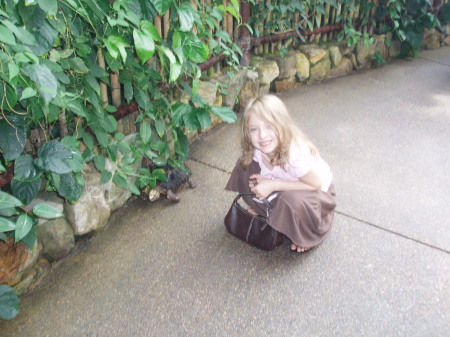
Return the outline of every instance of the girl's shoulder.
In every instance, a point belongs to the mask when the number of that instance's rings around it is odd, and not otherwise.
[[[313,156],[309,147],[307,143],[300,140],[297,142],[293,142],[290,147],[289,152],[289,156],[288,165],[294,167],[306,166],[310,166],[314,160]]]
[[[307,156],[311,154],[310,148],[309,147],[307,143],[301,140],[299,140],[291,143],[289,149],[289,158],[292,159],[298,158],[306,155]]]

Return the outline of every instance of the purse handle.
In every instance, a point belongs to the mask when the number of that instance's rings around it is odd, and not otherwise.
[[[271,207],[269,201],[268,203],[267,199],[263,199],[262,201],[264,202],[267,208],[266,211],[266,217],[268,218],[271,211]],[[253,193],[239,193],[237,197],[234,199],[233,203],[237,203],[237,202],[242,196],[247,195],[252,195],[256,197],[257,196]]]

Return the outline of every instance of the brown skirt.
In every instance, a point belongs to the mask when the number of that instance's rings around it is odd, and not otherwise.
[[[319,191],[289,191],[279,192],[277,197],[270,202],[272,209],[268,221],[271,227],[283,234],[296,245],[303,248],[311,248],[320,244],[325,238],[333,223],[334,217],[334,210],[336,206],[335,197],[335,190],[332,184],[327,192]],[[255,160],[250,164],[248,168],[244,170],[240,165],[238,161],[225,188],[226,190],[233,191],[240,193],[251,193],[249,186],[249,177],[253,174],[259,174],[261,170],[259,165]],[[260,215],[266,216],[266,207],[264,203],[259,203],[253,200],[252,196],[242,196],[245,202]]]

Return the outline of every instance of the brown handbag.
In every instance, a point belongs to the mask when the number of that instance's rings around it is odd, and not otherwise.
[[[258,215],[254,215],[250,213],[239,204],[238,201],[243,195],[255,195],[251,193],[244,193],[238,195],[234,200],[224,220],[225,226],[229,233],[246,242],[258,248],[269,251],[282,244],[284,239],[283,235],[272,228],[267,222],[265,217]],[[267,218],[270,212],[270,204],[265,200],[267,207]]]

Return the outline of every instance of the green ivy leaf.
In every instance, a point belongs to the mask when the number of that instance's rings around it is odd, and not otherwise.
[[[130,153],[131,152],[131,148],[130,147],[127,143],[123,141],[119,141],[117,144],[117,147],[121,153],[126,154]]]
[[[165,14],[167,10],[171,7],[173,0],[150,0],[150,1],[161,16]]]
[[[146,144],[149,142],[151,135],[151,128],[149,123],[145,121],[140,124],[140,128],[139,132],[141,139],[144,144]]]
[[[71,169],[67,161],[72,156],[72,152],[64,145],[60,142],[56,141],[51,141],[41,146],[38,151],[38,158],[34,159],[37,166],[44,170],[52,172],[59,174],[63,174],[71,172]]]
[[[109,53],[110,53],[113,58],[115,59],[117,58],[119,53],[121,54],[123,62],[125,62],[127,54],[125,48],[127,47],[127,43],[126,42],[122,37],[111,35],[104,41]]]
[[[52,206],[48,204],[44,203],[36,204],[33,208],[33,213],[37,216],[42,218],[51,219],[62,217],[64,215],[63,213]]]
[[[146,34],[152,37],[154,41],[158,42],[162,42],[161,36],[160,36],[158,31],[154,25],[150,22],[145,20],[141,22],[141,28]]]
[[[38,4],[41,9],[49,15],[56,15],[58,7],[57,0],[38,0]]]
[[[116,162],[118,154],[118,149],[116,144],[111,144],[107,146],[108,154],[112,161],[115,162]]]
[[[172,121],[173,125],[177,127],[181,127],[185,125],[183,117],[191,112],[192,108],[191,106],[185,103],[179,102],[176,103],[171,106],[172,110]]]
[[[0,216],[9,217],[14,216],[12,215],[17,215],[19,213],[17,209],[13,207],[11,208],[0,209]]]
[[[83,141],[88,148],[92,150],[94,145],[94,140],[92,135],[88,133],[85,133],[83,136]]]
[[[169,80],[170,82],[174,82],[179,78],[181,74],[182,66],[180,63],[176,62],[174,63],[170,63],[170,73]]]
[[[12,32],[2,25],[0,25],[0,42],[1,42],[14,46],[16,45],[16,40]]]
[[[21,214],[18,218],[16,222],[15,237],[15,243],[19,242],[22,239],[29,233],[31,229],[33,224],[33,220],[32,219],[29,215],[25,214]]]
[[[36,42],[34,37],[30,32],[23,28],[15,25],[11,22],[7,20],[2,20],[1,22],[15,35],[16,39],[25,44],[30,45],[36,45]]]
[[[203,108],[196,108],[195,111],[197,118],[200,124],[200,127],[204,130],[208,129],[211,124],[211,117],[210,113],[207,109]]]
[[[15,159],[14,170],[14,179],[23,182],[30,182],[35,180],[39,178],[42,174],[42,170],[34,165],[34,159],[29,155],[22,155]]]
[[[177,9],[180,25],[180,30],[186,32],[190,31],[193,27],[194,23],[194,15],[195,11],[192,7],[189,2],[183,2]]]
[[[102,171],[101,175],[100,184],[104,184],[110,181],[112,176],[112,173],[108,171],[104,170],[106,171]]]
[[[14,196],[21,200],[24,204],[28,204],[29,203],[34,199],[38,192],[41,185],[41,179],[39,179],[29,182],[23,182],[13,179],[11,182],[11,188]]]
[[[58,189],[58,194],[72,203],[78,200],[82,193],[82,188],[79,184],[75,176],[71,173],[67,173],[60,176],[60,185]]]
[[[72,151],[72,157],[67,160],[67,164],[68,163],[70,167],[72,172],[82,172],[84,160],[82,154],[78,151]]]
[[[115,172],[113,178],[113,182],[118,186],[124,189],[128,189],[129,183],[126,177],[122,174],[118,172]]]
[[[140,195],[141,193],[138,188],[134,185],[130,185],[129,188],[129,189],[132,193],[136,195]]]
[[[13,288],[6,285],[0,285],[0,318],[3,319],[8,320],[12,319],[18,315],[19,311],[19,307],[20,301],[18,297]]]
[[[96,155],[94,158],[94,164],[96,168],[99,172],[103,172],[105,169],[106,162],[105,157],[100,155]]]
[[[189,142],[186,136],[182,130],[178,129],[176,129],[176,135],[177,140],[175,144],[175,150],[178,155],[180,160],[183,160],[187,158],[189,154]]]
[[[183,120],[185,125],[188,129],[192,131],[200,128],[200,124],[198,119],[197,116],[195,109],[191,109],[189,112],[189,113],[183,115]]]
[[[28,87],[22,92],[22,96],[21,96],[20,100],[28,99],[28,98],[36,96],[37,92],[36,90],[30,87]]]
[[[161,181],[167,181],[167,179],[166,172],[162,169],[154,169],[152,172],[152,174],[153,178],[154,178]]]
[[[36,234],[35,228],[34,225],[25,237],[21,239],[21,242],[27,246],[29,250],[33,250],[34,248],[35,243],[37,239]]]
[[[9,79],[10,81],[16,77],[19,74],[20,70],[17,64],[13,63],[9,63],[8,65],[9,75]]]
[[[158,155],[152,151],[151,150],[147,150],[146,152],[145,150],[145,156],[150,159],[158,157]]]
[[[78,151],[78,150],[80,143],[74,136],[65,136],[61,141],[61,143],[65,145],[66,147],[72,151]]]
[[[200,63],[205,62],[208,58],[209,54],[209,50],[208,46],[200,41],[197,41],[191,45],[190,48],[191,48],[189,53],[188,56],[190,60],[196,63]]]
[[[94,133],[100,145],[104,147],[107,147],[109,142],[108,138],[108,134],[104,131],[99,128],[94,128]]]
[[[23,206],[23,203],[19,200],[13,196],[5,192],[1,191],[0,192],[0,210],[3,209],[13,208],[19,206]]]
[[[155,45],[152,36],[144,31],[140,31],[136,29],[134,29],[133,34],[134,42],[136,47],[136,51],[139,57],[143,64],[149,60],[150,60],[153,55],[154,55],[155,49]]]
[[[15,230],[16,226],[16,224],[10,220],[3,217],[0,217],[0,232],[6,232],[10,231]]]
[[[11,110],[16,104],[18,100],[18,98],[15,90],[11,86],[7,84],[8,85],[1,85],[0,88],[0,97],[5,98],[7,99],[2,99],[0,104],[0,108],[3,108],[4,110],[11,111]]]
[[[236,115],[231,108],[227,107],[223,107],[213,106],[211,109],[212,113],[221,118],[224,122],[229,123],[234,123],[238,120]]]
[[[22,67],[22,70],[30,77],[33,82],[35,82],[38,89],[46,104],[50,103],[51,100],[56,97],[57,91],[58,83],[56,78],[48,67],[44,65],[34,64]]]
[[[163,137],[165,133],[165,123],[162,121],[161,120],[157,120],[156,122],[155,120],[155,127],[158,134],[160,138],[164,138]]]

